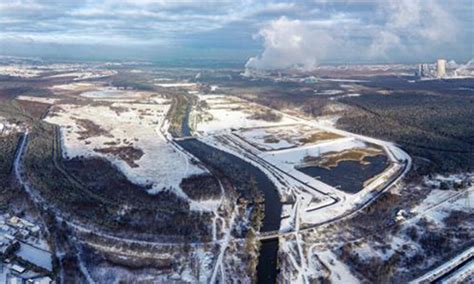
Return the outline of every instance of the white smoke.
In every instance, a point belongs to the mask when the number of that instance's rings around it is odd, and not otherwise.
[[[298,67],[307,70],[312,69],[316,67],[320,59],[325,57],[328,52],[328,48],[336,44],[336,40],[328,33],[324,31],[313,29],[309,23],[298,20],[289,20],[285,16],[271,22],[266,26],[260,30],[258,36],[262,38],[264,42],[264,50],[261,55],[249,59],[246,65],[247,68],[254,69],[282,69],[294,67]]]
[[[474,59],[470,59],[466,64],[459,64],[454,73],[457,75],[462,76],[470,76],[474,75]]]

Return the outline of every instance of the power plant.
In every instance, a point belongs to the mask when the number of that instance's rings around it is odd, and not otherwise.
[[[446,60],[444,59],[438,59],[437,62],[437,76],[438,78],[442,78],[446,77]]]
[[[447,62],[447,60],[442,58],[436,60],[436,62],[431,64],[419,64],[415,72],[415,77],[421,80],[446,79],[454,79],[470,77],[474,77],[474,60],[469,61],[465,64],[457,64],[456,62],[452,61]]]

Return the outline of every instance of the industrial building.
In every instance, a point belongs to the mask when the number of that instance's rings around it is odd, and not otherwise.
[[[415,72],[415,76],[421,79],[428,78],[426,79],[441,78],[446,78],[450,77],[447,72],[447,61],[444,59],[437,59],[436,63],[434,64],[419,64],[417,69]]]
[[[446,60],[444,59],[438,59],[437,62],[437,76],[438,78],[442,78],[446,77]]]

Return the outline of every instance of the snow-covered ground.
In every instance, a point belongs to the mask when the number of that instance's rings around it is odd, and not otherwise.
[[[252,118],[253,115],[262,111],[269,110],[256,104],[245,101],[235,97],[230,97],[223,95],[198,95],[199,101],[201,102],[205,102],[209,108],[202,111],[194,110],[191,115],[200,118],[196,119],[197,123],[195,130],[202,135],[207,135],[209,134],[223,131],[228,133],[232,129],[239,129],[261,127],[282,125],[295,123],[296,121],[288,117],[283,117],[278,121],[267,121],[265,120]]]
[[[281,165],[285,165],[291,169],[301,164],[306,156],[318,157],[326,153],[331,152],[338,152],[349,149],[360,148],[364,148],[368,146],[362,141],[353,138],[349,138],[345,137],[336,140],[325,142],[315,145],[311,145],[295,148],[278,151],[274,151],[263,154],[261,156],[271,163]]]
[[[26,65],[3,65],[1,66],[0,67],[0,75],[4,75],[8,76],[26,78],[31,78],[40,76],[43,72],[42,70],[39,70],[32,66]]]
[[[15,99],[20,100],[29,101],[42,103],[47,104],[53,104],[55,103],[60,99],[47,97],[42,97],[24,96],[19,96]]]
[[[318,252],[317,253],[321,261],[325,263],[329,267],[331,271],[330,276],[330,281],[333,283],[348,283],[355,284],[361,282],[355,277],[352,274],[349,267],[337,259],[337,258],[331,251],[327,250],[326,251]]]
[[[474,246],[465,251],[441,265],[435,269],[410,282],[410,284],[425,283],[429,283],[441,276],[445,274],[446,272],[451,270],[455,267],[459,265],[463,262],[474,256]],[[460,269],[454,273],[447,279],[442,279],[445,280],[441,283],[464,283],[463,280],[469,277],[473,278],[474,268],[474,260],[471,260]]]
[[[69,104],[60,105],[47,117],[45,121],[61,126],[62,141],[64,145],[64,156],[68,158],[81,157],[103,156],[115,165],[134,183],[151,186],[150,193],[156,193],[164,189],[172,189],[179,195],[185,197],[179,186],[182,179],[189,176],[206,172],[203,168],[191,163],[188,157],[169,144],[160,130],[161,126],[166,129],[165,117],[170,105],[166,104],[114,103],[111,108],[107,106],[75,105]],[[143,156],[134,162],[137,166],[133,167],[125,161],[114,155],[99,153],[93,149],[102,149],[122,146],[130,146],[143,151]],[[97,135],[81,139],[84,129],[77,120],[87,120],[100,127],[104,131]]]
[[[246,129],[238,131],[234,131],[234,133],[259,149],[268,151],[273,150],[277,150],[310,144],[316,144],[325,141],[335,139],[337,135],[332,135],[330,133],[302,124],[293,124],[291,125]],[[311,137],[319,135],[322,137],[317,139]]]
[[[96,83],[84,82],[76,82],[78,83],[63,84],[55,85],[49,88],[52,90],[56,92],[65,91],[74,91],[91,89],[96,87],[101,84]]]
[[[331,100],[335,100],[348,97],[358,97],[362,95],[358,93],[348,93],[350,94],[346,94],[333,97],[329,98]]]
[[[340,94],[344,92],[343,90],[324,90],[318,91],[320,90],[314,90],[314,94],[317,95],[322,95],[327,96],[336,95]]]
[[[88,98],[96,99],[97,98],[110,98],[114,99],[127,98],[140,98],[144,95],[149,94],[148,92],[140,92],[129,90],[121,90],[114,87],[102,87],[97,90],[84,92],[80,94],[80,96]]]
[[[257,147],[261,149],[272,150],[294,147],[296,145],[287,139],[281,139],[278,137],[272,136],[277,133],[278,130],[282,130],[281,128],[277,129],[272,129],[272,131],[267,128],[252,128],[254,129],[243,130],[239,132],[239,135],[249,142],[254,143]]]
[[[189,83],[177,82],[175,83],[156,83],[155,85],[160,87],[169,88],[177,88],[181,87],[184,88],[195,87],[199,85],[196,83]]]
[[[47,77],[48,78],[67,78],[72,77],[74,81],[76,81],[88,79],[95,79],[107,77],[117,74],[117,72],[113,70],[99,70],[79,69],[71,72],[67,72],[54,75]]]
[[[464,211],[474,215],[474,206],[471,205],[471,200],[474,200],[474,186],[463,190],[447,190],[433,189],[427,197],[422,202],[412,209],[410,213],[418,215],[408,223],[412,223],[422,216],[431,221],[439,225],[443,225],[443,220],[453,211]]]
[[[435,189],[417,206],[409,214],[406,219],[398,220],[400,230],[393,231],[387,230],[387,234],[375,231],[370,234],[356,237],[351,234],[353,228],[341,227],[322,227],[317,231],[304,233],[298,238],[298,233],[280,239],[280,249],[281,259],[285,260],[280,267],[285,279],[291,279],[292,283],[306,283],[308,278],[313,279],[320,277],[328,279],[333,283],[355,283],[364,282],[360,275],[372,273],[368,272],[354,274],[353,267],[344,262],[349,258],[340,259],[340,248],[350,243],[350,252],[361,263],[365,263],[367,270],[375,266],[371,264],[378,261],[380,264],[389,263],[393,257],[402,257],[402,261],[398,264],[393,266],[393,272],[403,279],[404,272],[423,271],[432,266],[436,261],[441,261],[440,256],[424,249],[424,244],[420,244],[420,239],[429,238],[433,234],[438,234],[447,229],[445,218],[452,213],[461,211],[472,214],[474,210],[469,204],[470,195],[474,193],[474,186],[457,191],[451,190],[446,191]],[[419,283],[423,279],[430,277],[434,279],[473,255],[471,248],[417,279],[413,283]],[[445,235],[450,241],[451,250],[457,243],[462,248],[462,237],[465,242],[469,242],[469,235],[462,234],[472,225],[472,220],[460,225],[455,225],[459,235]],[[473,273],[474,265],[470,263],[456,273],[459,277],[466,278]],[[409,229],[416,231],[417,238],[408,233]],[[412,267],[403,267],[405,261],[412,263]],[[422,258],[414,262],[409,258],[418,256]],[[431,257],[423,258],[424,254]],[[449,278],[449,282],[456,278]],[[356,268],[359,273],[361,268]],[[326,270],[330,271],[329,276]],[[408,276],[408,280],[413,276]]]

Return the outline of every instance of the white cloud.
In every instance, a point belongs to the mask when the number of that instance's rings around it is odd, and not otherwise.
[[[432,49],[435,45],[442,44],[454,44],[458,33],[457,19],[449,13],[446,7],[442,7],[440,3],[434,0],[430,1],[412,0],[390,0],[379,7],[380,13],[387,21],[383,27],[373,35],[374,37],[370,50],[372,56],[387,56],[388,51],[396,49],[419,49],[420,45],[424,45],[428,44]]]

